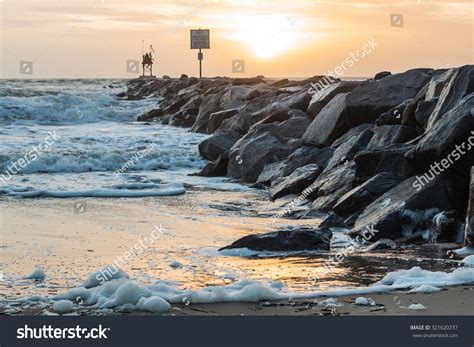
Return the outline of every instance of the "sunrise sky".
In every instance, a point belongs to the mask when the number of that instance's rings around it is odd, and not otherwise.
[[[156,62],[154,69],[156,75],[198,74],[197,52],[189,49],[189,29],[204,28],[211,30],[211,49],[204,51],[204,76],[243,76],[262,75],[274,77],[303,77],[327,73],[372,38],[379,46],[345,72],[345,77],[370,76],[379,71],[386,70],[397,72],[416,67],[444,68],[473,63],[473,0],[400,0],[396,1],[378,0],[367,1],[351,0],[188,0],[167,1],[153,0],[0,0],[1,50],[1,78],[42,78],[135,77],[126,72],[126,60],[140,59],[142,40],[154,46]],[[19,61],[33,61],[33,75],[21,75],[19,69]],[[245,74],[232,73],[232,60],[245,60]],[[393,14],[404,16],[397,27],[390,18]]]

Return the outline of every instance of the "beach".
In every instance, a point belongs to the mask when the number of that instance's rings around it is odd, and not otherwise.
[[[199,80],[191,77],[136,80],[8,81],[0,99],[2,128],[0,205],[2,232],[0,261],[2,266],[0,313],[11,315],[221,314],[226,315],[252,314],[277,315],[323,314],[468,314],[474,271],[471,258],[455,251],[463,246],[465,227],[457,210],[466,210],[469,156],[462,159],[454,171],[435,178],[419,190],[411,188],[421,159],[408,159],[409,151],[425,152],[414,137],[422,128],[393,124],[385,112],[377,121],[387,125],[365,123],[355,126],[314,116],[319,112],[340,117],[344,106],[356,117],[369,101],[356,99],[361,92],[381,83],[386,89],[412,79],[404,99],[445,72],[416,69],[399,75],[379,77],[365,81],[336,81],[312,97],[306,90],[323,78],[277,81],[260,77],[239,79],[221,78]],[[364,122],[372,122],[378,114],[396,101],[378,100],[376,96]],[[463,115],[471,100],[467,98],[456,111]],[[345,99],[351,90],[355,99],[351,107]],[[441,129],[433,126],[426,136]],[[367,304],[354,305],[356,299]]]

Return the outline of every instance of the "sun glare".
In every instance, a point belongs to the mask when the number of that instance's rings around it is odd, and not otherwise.
[[[297,42],[297,36],[294,32],[294,21],[291,17],[283,16],[272,17],[266,16],[254,16],[246,19],[243,24],[239,29],[240,33],[240,39],[253,50],[257,57],[264,59],[270,59],[292,48]]]

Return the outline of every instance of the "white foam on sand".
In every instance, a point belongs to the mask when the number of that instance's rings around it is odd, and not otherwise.
[[[60,301],[56,301],[53,305],[53,309],[55,312],[62,313],[68,313],[72,311],[73,309],[73,302],[69,300],[58,300]]]
[[[161,188],[147,189],[126,189],[122,188],[116,189],[108,189],[100,188],[91,190],[71,191],[34,190],[30,191],[23,191],[4,189],[8,195],[23,198],[42,198],[46,197],[61,198],[93,197],[110,198],[133,198],[159,196],[171,196],[185,194],[185,189],[183,185],[179,183],[173,183],[171,184],[161,185]]]
[[[423,305],[418,303],[419,304],[411,304],[408,308],[408,309],[413,310],[424,310],[427,308]]]
[[[467,257],[462,260],[461,263],[466,266],[474,267],[474,255],[471,255]]]
[[[431,285],[425,284],[424,284],[420,286],[412,289],[408,292],[411,293],[427,293],[425,294],[433,293],[441,291],[441,288],[436,287]]]
[[[468,267],[458,268],[451,272],[434,272],[415,267],[408,270],[401,270],[388,273],[383,279],[371,286],[352,288],[339,288],[326,291],[319,291],[304,293],[289,292],[280,282],[273,282],[267,283],[250,280],[241,280],[225,286],[210,286],[195,290],[179,288],[178,284],[167,281],[158,281],[154,283],[145,285],[136,283],[123,272],[116,278],[105,282],[92,279],[97,277],[100,272],[91,275],[83,286],[66,291],[49,299],[50,301],[67,300],[75,302],[80,302],[95,309],[112,309],[132,311],[137,310],[144,310],[154,312],[166,312],[172,304],[185,304],[228,302],[256,302],[264,300],[280,300],[294,298],[312,298],[324,296],[364,295],[372,293],[380,293],[403,289],[438,287],[474,283],[474,268]],[[366,302],[370,304],[369,298]]]
[[[25,279],[31,279],[39,281],[43,281],[46,277],[46,275],[43,269],[39,268],[36,268],[31,274],[25,277]]]
[[[373,299],[369,298],[361,297],[357,297],[354,302],[356,305],[367,306],[375,306],[375,302]]]

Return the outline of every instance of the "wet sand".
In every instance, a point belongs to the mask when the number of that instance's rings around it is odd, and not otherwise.
[[[328,298],[320,298],[308,300],[304,300],[250,303],[229,303],[182,305],[173,307],[169,314],[178,315],[263,315],[267,316],[302,315],[427,315],[474,315],[474,285],[468,286],[464,285],[445,288],[441,291],[433,294],[398,292],[362,295],[362,297],[374,299],[376,306],[363,306],[354,304],[355,299],[360,296],[353,296],[331,297],[336,299],[338,304],[343,304],[343,306],[334,307],[328,306],[321,302]],[[407,308],[412,304],[421,304],[425,306],[425,310],[412,310]]]
[[[34,294],[48,296],[82,285],[90,274],[111,263],[140,239],[150,235],[156,224],[165,227],[163,235],[141,254],[120,267],[139,283],[150,283],[159,279],[177,282],[183,288],[194,289],[212,285],[226,285],[243,278],[265,281],[280,281],[293,291],[325,290],[336,287],[368,286],[381,279],[387,272],[419,266],[426,270],[449,271],[459,266],[442,252],[424,247],[415,247],[402,250],[352,254],[340,264],[321,276],[317,282],[311,280],[311,274],[315,267],[322,266],[331,253],[307,255],[245,258],[217,255],[217,249],[246,234],[262,232],[288,224],[318,224],[321,219],[305,220],[272,219],[267,216],[279,207],[269,202],[262,191],[209,191],[201,189],[189,189],[185,195],[170,197],[131,199],[32,199],[16,200],[5,198],[0,199],[0,223],[2,230],[0,249],[0,262],[5,280],[0,282],[0,296],[13,300]],[[335,314],[472,314],[472,287],[456,287],[434,294],[407,294],[401,293],[368,295],[384,307],[361,307],[350,304],[354,297],[341,298],[342,307],[327,308],[316,303],[322,299],[267,304],[261,303],[227,303],[203,305],[174,305],[169,314],[251,314],[256,315]],[[36,283],[22,277],[31,273],[36,266],[42,267],[48,276],[44,282]],[[426,306],[426,310],[416,311],[400,308],[418,301]],[[182,263],[183,267],[173,269],[169,265],[172,260]],[[18,314],[40,314],[33,307]],[[85,307],[79,314],[95,314]]]

